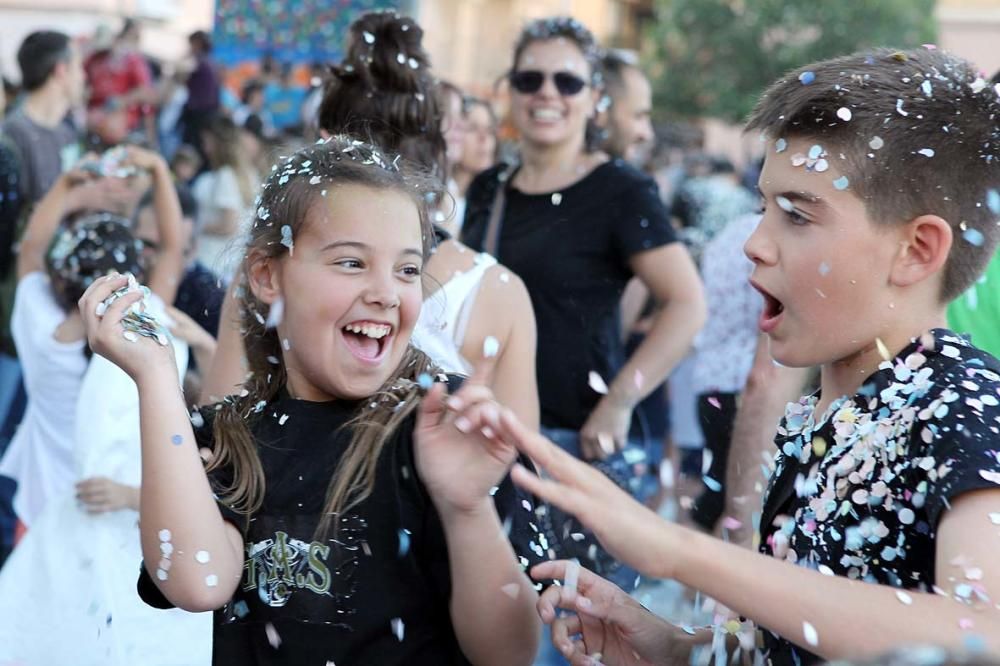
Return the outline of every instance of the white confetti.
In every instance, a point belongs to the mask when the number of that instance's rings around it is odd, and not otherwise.
[[[884,141],[880,137],[876,136],[871,139],[869,143],[869,147],[873,150],[877,150],[881,149],[884,145]]]
[[[1000,525],[1000,513],[990,513],[989,518],[992,524],[996,525]]]
[[[788,198],[778,195],[775,200],[777,204],[780,208],[786,212],[794,212],[794,206]]]
[[[846,122],[852,120],[852,114],[851,110],[846,107],[842,107],[837,110],[836,115],[842,120]]]
[[[156,573],[157,577],[160,581],[166,581],[168,578],[168,574],[166,570],[162,569],[158,569]]]
[[[158,534],[160,542],[166,542],[171,540],[172,535],[169,529],[161,529]]]
[[[935,151],[930,148],[924,148],[917,151],[920,154],[924,156],[929,158],[935,156]]]
[[[596,371],[590,371],[588,375],[588,383],[591,389],[600,394],[606,395],[609,390],[607,385],[601,376]]]
[[[897,99],[896,110],[900,115],[907,116],[910,114],[903,109],[903,99]]]
[[[561,205],[562,198],[562,194],[557,192],[551,195],[551,201],[552,205],[557,206]]]
[[[209,552],[204,550],[198,550],[195,555],[195,559],[198,563],[202,564],[206,564],[210,562],[211,557]]]
[[[363,31],[363,37],[364,41],[368,44],[374,44],[375,38],[373,34],[367,31]]]
[[[397,638],[397,640],[401,642],[403,640],[405,628],[403,621],[399,618],[393,618],[390,623],[392,632]]]
[[[913,600],[911,596],[905,592],[898,590],[897,589],[896,594],[898,600],[905,605],[912,605]]]
[[[808,622],[803,622],[803,632],[805,640],[810,646],[814,647],[818,646],[819,638],[815,627]]]
[[[211,587],[216,587],[218,584],[218,576],[214,574],[211,574],[205,577],[205,582],[206,586]]]
[[[269,622],[265,624],[265,632],[269,643],[273,649],[277,650],[281,644],[281,638],[272,623]]]
[[[284,305],[283,298],[279,296],[270,306],[265,323],[265,329],[271,329],[276,328],[282,322]]]
[[[500,347],[499,341],[493,336],[488,336],[484,339],[483,348],[483,354],[484,358],[493,358],[499,353]]]

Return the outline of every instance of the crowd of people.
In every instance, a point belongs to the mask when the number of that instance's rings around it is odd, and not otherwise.
[[[365,14],[351,24],[342,61],[301,69],[267,56],[236,90],[215,61],[208,33],[192,33],[189,58],[168,68],[143,56],[136,22],[82,41],[56,31],[32,32],[17,51],[22,80],[0,126],[0,332],[0,664],[526,664],[819,663],[995,663],[1000,654],[1000,379],[995,252],[1000,235],[1000,84],[944,51],[876,49],[802,66],[765,90],[746,127],[760,137],[761,160],[742,173],[728,159],[657,142],[650,82],[631,53],[602,47],[578,19],[554,16],[529,22],[514,44],[505,78],[506,112],[436,75],[415,20],[387,10]],[[660,579],[684,585],[694,623],[659,616],[640,603],[640,590]]]

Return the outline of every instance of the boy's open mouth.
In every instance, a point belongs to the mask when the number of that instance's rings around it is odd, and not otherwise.
[[[357,321],[344,326],[341,330],[348,348],[360,360],[371,362],[377,362],[381,357],[393,332],[393,327],[385,322]]]
[[[783,303],[758,284],[751,280],[751,285],[761,294],[764,299],[764,307],[759,320],[759,327],[762,332],[767,333],[771,332],[778,324],[785,308]]]

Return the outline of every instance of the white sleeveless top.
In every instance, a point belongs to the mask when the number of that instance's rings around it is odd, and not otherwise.
[[[478,291],[486,271],[497,263],[496,259],[485,253],[480,253],[475,256],[474,266],[464,272],[458,272],[439,289],[425,300],[419,318],[412,335],[413,344],[429,355],[442,370],[449,373],[468,374],[472,369],[472,364],[462,357],[460,351]]]

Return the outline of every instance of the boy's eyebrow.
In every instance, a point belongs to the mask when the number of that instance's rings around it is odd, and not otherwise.
[[[822,197],[813,193],[803,190],[799,190],[795,191],[787,191],[777,194],[776,197],[783,197],[789,201],[795,203],[802,202],[813,205],[825,206],[825,202]]]
[[[320,252],[324,252],[343,247],[350,247],[366,251],[371,250],[371,246],[367,244],[357,241],[334,241],[321,248]],[[422,258],[423,254],[422,249],[412,248],[406,248],[400,253],[406,255],[415,255]]]

